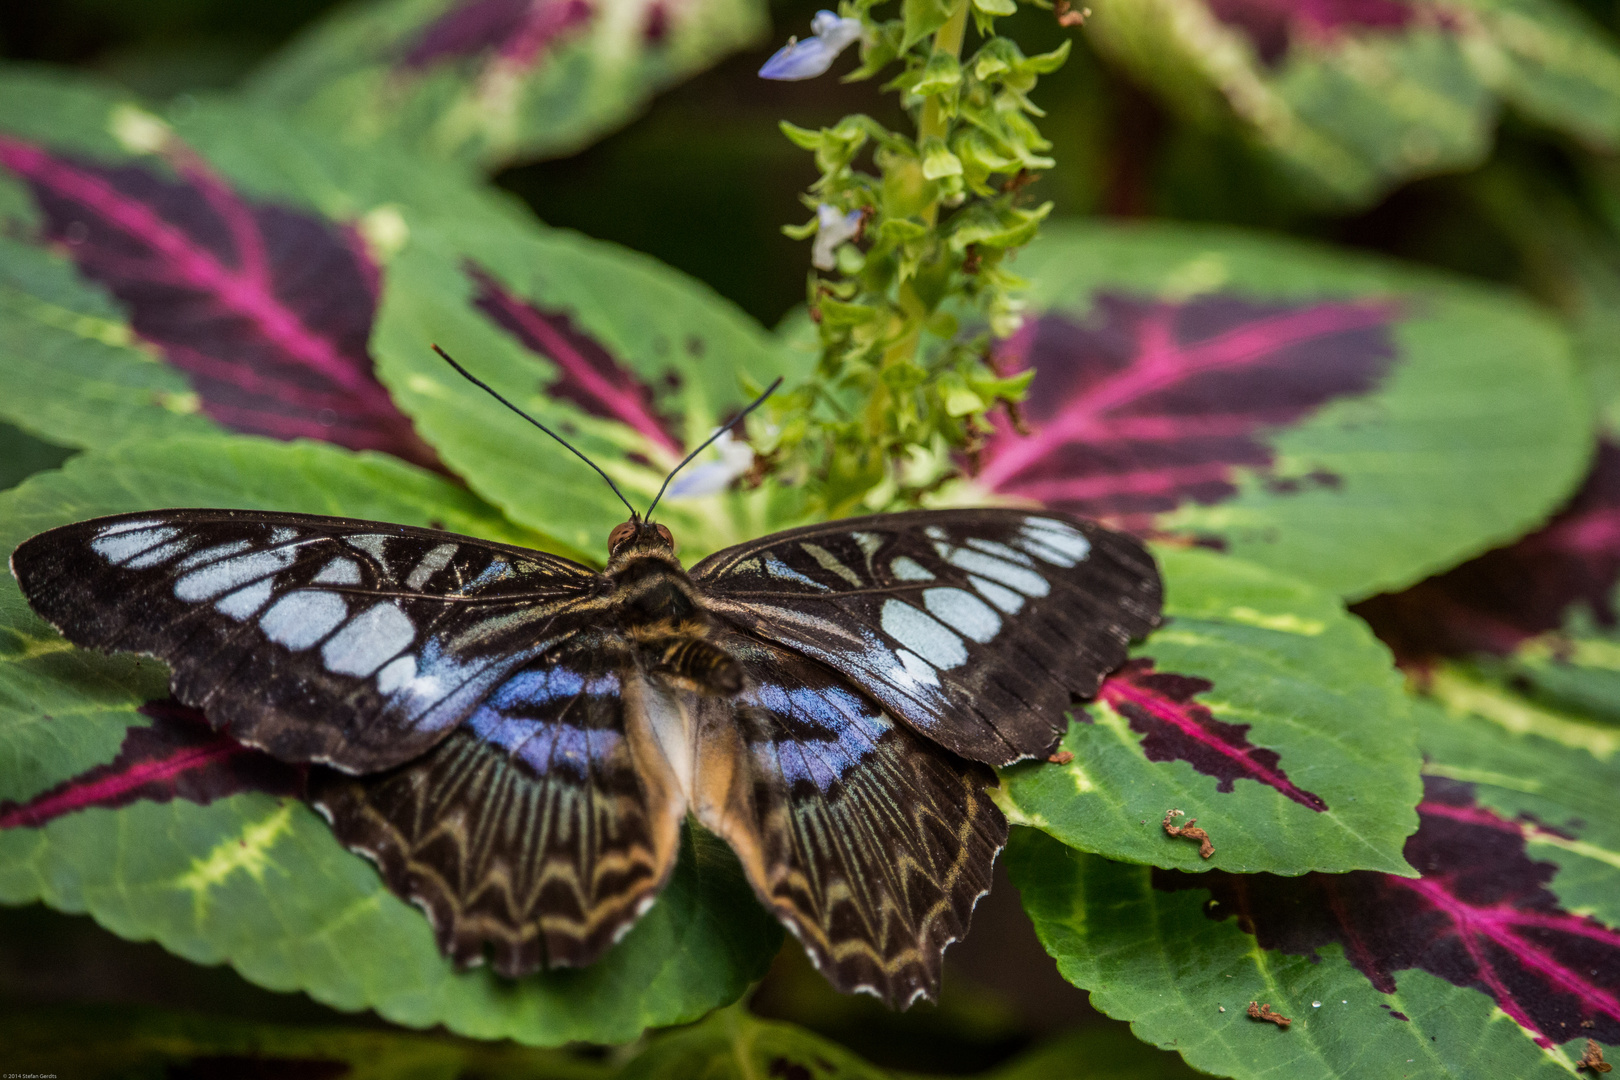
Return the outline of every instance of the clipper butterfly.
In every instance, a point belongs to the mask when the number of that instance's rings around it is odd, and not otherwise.
[[[636,516],[613,531],[602,572],[549,554],[426,529],[309,515],[180,509],[99,518],[51,530],[21,544],[10,565],[32,607],[80,646],[152,654],[171,665],[173,695],[237,739],[289,762],[313,764],[309,797],[345,844],[375,861],[389,886],[427,911],[442,949],[462,965],[488,961],[504,976],[593,962],[653,903],[672,870],[686,813],[731,843],[753,887],[839,989],[868,991],[900,1006],[937,992],[944,947],[964,934],[1008,826],[988,795],[995,766],[1052,752],[1074,699],[1089,696],[1158,618],[1162,587],[1151,557],[1136,540],[1061,513],[1012,509],[917,510],[802,527],[729,548],[683,570],[668,530]]]

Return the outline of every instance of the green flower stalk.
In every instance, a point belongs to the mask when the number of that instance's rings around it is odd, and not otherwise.
[[[1011,253],[1032,239],[1052,204],[1026,206],[1025,185],[1054,164],[1032,118],[1044,115],[1027,97],[1040,75],[1055,71],[1067,58],[1068,46],[1032,58],[994,31],[995,19],[1016,12],[1016,0],[902,0],[899,18],[883,21],[871,13],[889,0],[856,0],[813,20],[814,38],[790,41],[760,71],[765,78],[801,79],[823,74],[843,48],[860,41],[862,64],[847,80],[867,79],[896,65],[900,70],[883,88],[899,92],[915,134],[890,131],[867,115],[853,115],[817,132],[783,123],[786,136],[815,155],[821,175],[804,198],[817,217],[785,233],[800,240],[815,237],[808,294],[809,310],[819,329],[821,352],[814,378],[774,402],[774,428],[755,440],[783,480],[806,485],[813,510],[827,516],[916,505],[956,473],[955,460],[971,453],[992,429],[989,414],[1000,405],[1014,411],[1028,386],[1029,373],[1003,377],[992,363],[991,339],[1010,335],[1021,324],[1020,279],[1006,266]],[[877,173],[864,172],[855,164],[869,148]],[[964,62],[971,15],[978,46]]]

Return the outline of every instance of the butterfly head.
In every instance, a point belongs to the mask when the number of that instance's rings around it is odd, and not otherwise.
[[[613,528],[608,540],[610,558],[629,553],[634,550],[647,550],[664,551],[674,555],[676,545],[670,530],[664,526],[635,517]]]

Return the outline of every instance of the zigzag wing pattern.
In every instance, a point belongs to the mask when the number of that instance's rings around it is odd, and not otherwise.
[[[441,948],[461,966],[490,960],[498,974],[515,978],[542,968],[593,963],[650,906],[674,867],[685,801],[661,756],[648,745],[645,720],[636,714],[641,696],[599,651],[577,650],[557,660],[533,664],[511,675],[446,740],[418,761],[376,777],[352,778],[327,769],[312,778],[311,797],[343,843],[375,860],[391,889],[427,910]]]
[[[990,887],[993,861],[1006,839],[1007,823],[986,792],[995,777],[983,766],[961,760],[914,734],[820,663],[733,632],[717,642],[746,666],[748,687],[734,699],[697,698],[698,752],[693,798],[698,819],[733,845],[758,896],[795,932],[820,970],[841,990],[870,992],[899,1007],[938,993],[944,948],[965,934],[974,904]]]
[[[961,756],[995,765],[1048,754],[1061,734],[1065,711],[1075,698],[1092,696],[1105,675],[1125,660],[1128,642],[1157,625],[1163,587],[1151,557],[1138,540],[1060,513],[1003,508],[908,512],[851,519],[782,532],[717,553],[691,569],[712,613],[751,634],[812,657],[847,676],[906,724]]]
[[[97,519],[50,530],[23,543],[12,556],[12,568],[32,606],[77,645],[154,655],[171,665],[173,695],[237,738],[287,761],[328,763],[351,773],[373,772],[403,763],[437,744],[510,672],[568,639],[585,624],[600,575],[558,557],[438,531],[328,517],[210,510],[169,510]]]

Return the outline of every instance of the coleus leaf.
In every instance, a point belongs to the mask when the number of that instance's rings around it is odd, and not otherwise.
[[[1428,789],[1406,857],[1423,872],[1419,880],[1371,872],[1297,877],[1202,875],[1130,867],[1073,851],[1023,829],[1009,847],[1009,866],[1040,936],[1069,980],[1092,991],[1093,1003],[1160,1047],[1174,1044],[1191,1065],[1222,1075],[1252,1078],[1285,1069],[1310,1075],[1346,1075],[1366,1070],[1416,1077],[1468,1075],[1480,1069],[1518,1077],[1568,1076],[1588,1037],[1613,1047],[1620,1042],[1620,940],[1613,897],[1620,895],[1616,834],[1599,804],[1612,784],[1612,767],[1587,751],[1475,717],[1450,717],[1432,705],[1417,701]],[[1249,1001],[1263,1002],[1293,1021],[1286,1033],[1246,1016]]]
[[[1593,147],[1611,149],[1620,144],[1620,53],[1613,38],[1572,5],[1553,0],[1462,0],[1433,7],[1390,0],[1326,3],[1309,0],[1176,0],[1168,4],[1131,0],[1101,10],[1086,26],[1099,46],[1181,110],[1206,122],[1216,115],[1259,146],[1319,205],[1364,206],[1406,178],[1473,167],[1486,157],[1500,103]]]
[[[312,437],[430,464],[435,460],[376,379],[367,347],[380,285],[378,254],[407,237],[417,204],[460,217],[503,219],[506,215],[457,180],[380,156],[341,151],[272,117],[213,102],[197,107],[178,127],[142,110],[125,95],[87,83],[8,73],[0,79],[0,346],[0,415],[41,437],[76,446],[103,446],[128,438],[228,429],[280,438]]]
[[[402,140],[424,155],[493,167],[519,159],[561,155],[577,150],[634,116],[652,95],[762,37],[768,25],[764,4],[751,0],[479,0],[381,1],[336,15],[271,60],[249,83],[250,96],[356,141]]]
[[[1438,657],[1485,653],[1508,656],[1533,637],[1568,626],[1577,617],[1595,628],[1614,629],[1617,621],[1613,593],[1620,576],[1620,446],[1606,439],[1600,441],[1586,480],[1569,504],[1542,528],[1509,545],[1494,550],[1400,592],[1372,597],[1355,607],[1405,663],[1420,663]]]
[[[492,228],[423,228],[391,263],[373,344],[380,376],[448,465],[512,518],[581,553],[601,553],[608,532],[629,513],[600,478],[550,441],[465,384],[421,343],[437,342],[522,408],[561,432],[610,474],[640,511],[650,503],[669,469],[724,420],[736,415],[756,390],[803,362],[709,289],[641,255],[558,231],[512,227]],[[674,485],[658,510],[687,559],[797,521],[798,492],[781,485],[725,494],[726,482],[746,469],[750,454],[725,473],[722,450],[710,449],[694,468],[720,468],[719,482],[707,495]]]
[[[1407,584],[1542,521],[1576,483],[1590,447],[1590,419],[1564,336],[1538,313],[1502,294],[1389,264],[1228,231],[1177,226],[1102,226],[1060,223],[1029,249],[1019,268],[1033,279],[1035,317],[1004,348],[1009,367],[1034,366],[1026,437],[1004,426],[980,455],[977,483],[1001,495],[1037,499],[1139,531],[1217,546],[1353,598]]]
[[[154,701],[137,709],[152,723],[128,727],[116,758],[104,765],[97,765],[19,804],[0,800],[0,829],[37,828],[66,815],[92,808],[117,808],[142,800],[166,802],[177,797],[205,805],[217,799],[244,792],[262,792],[278,795],[302,795],[305,787],[305,773],[212,729],[203,714],[170,701]]]
[[[66,252],[83,276],[103,286],[126,308],[131,333],[189,376],[205,415],[233,430],[282,438],[316,437],[356,449],[380,449],[423,462],[431,458],[372,375],[366,345],[375,305],[376,271],[357,233],[290,208],[247,201],[200,159],[170,137],[160,153],[177,176],[170,180],[151,167],[109,165],[56,152],[30,141],[0,136],[0,167],[28,184],[40,213],[38,243]]]
[[[322,820],[297,800],[256,789],[229,795],[250,760],[206,739],[187,745],[172,716],[153,723],[139,710],[166,696],[166,672],[156,663],[71,649],[28,610],[13,581],[0,582],[0,801],[0,903],[44,902],[63,911],[84,912],[123,937],[152,940],[197,963],[229,963],[248,979],[277,990],[299,989],[339,1009],[371,1008],[395,1022],[549,1045],[575,1040],[615,1042],[634,1038],[644,1027],[687,1021],[735,998],[762,973],[780,939],[779,928],[756,904],[725,848],[701,833],[689,836],[675,877],[651,912],[597,966],[509,982],[482,970],[458,973],[440,953],[422,914],[386,890],[372,865],[343,849]],[[231,435],[134,443],[85,454],[0,495],[0,551],[50,526],[107,513],[179,505],[297,510],[426,525],[532,546],[535,540],[464,489],[384,455],[351,453],[319,443],[280,444]]]
[[[1036,826],[1072,846],[1120,859],[1169,867],[1293,873],[1371,868],[1409,875],[1401,846],[1414,827],[1420,762],[1401,684],[1381,646],[1327,593],[1240,561],[1206,552],[1160,549],[1168,623],[1132,649],[1134,659],[1104,683],[1095,701],[1078,710],[1060,749],[1073,758],[1065,763],[1031,763],[1004,769],[1000,803],[1012,822]],[[1210,834],[1216,852],[1205,860],[1198,845],[1168,836],[1161,824],[1171,809],[1182,810]]]

